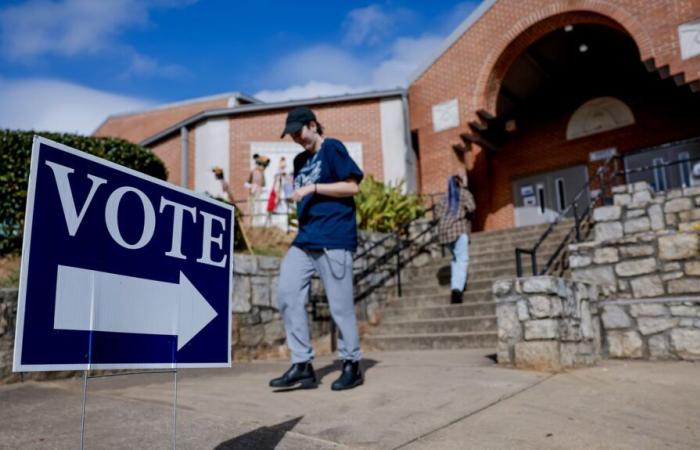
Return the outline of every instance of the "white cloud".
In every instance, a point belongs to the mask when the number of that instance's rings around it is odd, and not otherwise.
[[[367,62],[342,49],[328,45],[317,45],[291,53],[275,62],[267,72],[265,83],[272,85],[278,85],[284,83],[295,85],[304,84],[310,80],[317,80],[330,83],[346,84],[363,83],[368,80],[369,71]]]
[[[364,45],[373,46],[379,44],[394,33],[400,24],[408,21],[413,18],[414,14],[408,10],[404,9],[394,9],[387,13],[381,6],[375,4],[362,8],[355,9],[349,12],[343,24],[344,34],[343,43],[350,45]]]
[[[255,93],[254,96],[264,101],[279,101],[337,95],[375,90],[390,89],[407,86],[408,79],[417,69],[420,63],[424,62],[442,40],[438,37],[429,35],[417,38],[400,38],[394,41],[388,50],[388,58],[378,63],[354,55],[348,51],[330,46],[312,47],[301,51],[276,63],[271,70],[274,76],[267,79],[270,84],[280,84],[287,80],[290,84],[287,88],[268,89]]]
[[[439,19],[437,29],[447,31],[445,35],[430,33],[419,36],[404,35],[392,38],[401,26],[415,19],[415,13],[402,9],[387,11],[376,4],[352,10],[343,23],[344,34],[342,46],[321,45],[309,47],[290,54],[273,64],[263,82],[268,85],[285,86],[278,89],[265,89],[253,95],[265,101],[280,101],[359,92],[407,87],[409,78],[415,74],[421,64],[428,60],[450,32],[478,5],[478,1],[473,0],[460,3]],[[346,46],[374,46],[372,53],[363,52],[361,56],[357,50]],[[446,23],[455,24],[445,28]]]
[[[339,95],[365,91],[370,90],[370,87],[354,86],[318,81],[310,81],[303,84],[294,85],[284,89],[274,90],[263,90],[258,92],[253,96],[265,102],[275,102],[296,99],[301,99]]]
[[[14,80],[0,79],[0,102],[3,106],[0,110],[0,128],[66,132],[76,132],[82,134],[91,134],[108,115],[145,109],[156,105],[153,101],[109,93],[62,81],[42,79]]]
[[[61,1],[32,0],[0,10],[0,49],[5,57],[13,62],[30,63],[37,58],[46,55],[53,55],[61,57],[72,57],[83,55],[105,54],[125,58],[129,65],[128,74],[171,77],[181,77],[187,70],[179,66],[159,63],[156,59],[140,54],[129,46],[120,42],[119,37],[125,30],[135,27],[144,27],[149,25],[149,10],[154,8],[179,6],[192,3],[192,0],[67,0]]]
[[[190,76],[191,72],[184,67],[177,65],[160,64],[156,59],[137,53],[133,53],[131,57],[129,68],[121,75],[121,78],[127,78],[133,76],[158,76],[166,78],[182,79]]]
[[[432,53],[444,40],[436,36],[427,35],[422,37],[416,38],[403,37],[398,39],[392,44],[390,57],[373,70],[372,76],[374,85],[386,88],[390,88],[398,86],[406,87],[410,77],[417,69],[420,64],[428,60]]]

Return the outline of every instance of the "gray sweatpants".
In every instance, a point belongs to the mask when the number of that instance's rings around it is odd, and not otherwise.
[[[309,251],[291,246],[281,265],[277,300],[284,322],[288,346],[291,352],[292,363],[297,363],[311,361],[314,357],[314,351],[311,344],[308,320],[305,306],[307,302],[311,279],[314,272],[318,272],[323,284],[329,304],[331,314],[339,330],[338,353],[340,359],[357,361],[361,360],[358,329],[354,306],[353,293],[352,255],[350,251],[338,249],[331,250]]]

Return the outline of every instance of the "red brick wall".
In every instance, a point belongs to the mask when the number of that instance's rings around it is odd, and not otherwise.
[[[422,192],[442,192],[446,177],[458,169],[456,161],[448,156],[453,145],[461,143],[460,134],[469,131],[467,123],[477,119],[476,112],[481,109],[494,113],[496,98],[501,80],[511,62],[530,44],[554,29],[570,23],[598,23],[624,30],[633,38],[640,50],[641,59],[655,58],[657,68],[668,64],[672,75],[683,71],[688,82],[700,78],[700,56],[681,62],[677,26],[700,17],[700,2],[691,0],[615,0],[500,0],[418,78],[409,88],[411,128],[418,131],[421,145]],[[471,177],[480,211],[479,225],[487,230],[512,226],[513,220],[510,185],[504,178],[509,170],[524,174],[556,167],[569,166],[581,161],[588,145],[595,150],[609,146],[596,147],[595,138],[588,138],[572,144],[577,150],[553,136],[561,136],[564,122],[541,125],[540,131],[518,141],[518,145],[535,145],[546,150],[542,157],[535,158],[516,157],[517,150],[505,151],[515,163],[506,163],[504,156],[491,164],[481,148],[475,145],[469,165],[473,167]],[[656,135],[639,125],[625,131],[629,136],[619,136],[626,144],[643,146],[696,132],[691,127],[662,119],[667,127]],[[456,97],[459,101],[460,127],[436,133],[432,129],[432,106]],[[659,114],[650,111],[647,126],[653,117],[653,129],[658,131],[657,121]],[[549,143],[543,147],[538,143],[545,141]],[[612,136],[600,135],[600,139]],[[537,143],[527,141],[539,139]]]
[[[381,139],[381,124],[378,98],[359,102],[328,104],[312,108],[320,122],[324,127],[324,135],[348,142],[353,141],[362,143],[363,168],[366,175],[372,175],[379,180],[383,179]],[[277,141],[284,126],[287,110],[234,115],[230,120],[230,159],[232,179],[240,181],[233,183],[234,194],[237,199],[247,198],[242,182],[247,179],[250,169],[250,143],[257,141]]]
[[[140,113],[112,117],[107,119],[93,134],[99,136],[119,137],[137,143],[191,116],[204,110],[227,107],[228,97],[219,98],[205,101],[194,102],[172,107],[153,110]]]
[[[151,148],[154,154],[158,156],[164,163],[168,171],[168,177],[167,181],[176,185],[180,186],[182,181],[181,172],[181,160],[182,150],[180,133],[176,133],[167,139],[160,142]],[[189,150],[188,159],[189,163],[188,172],[188,183],[190,190],[194,188],[195,161],[194,154],[195,137],[196,129],[190,129],[188,133],[188,142]]]
[[[362,142],[363,169],[367,175],[372,175],[379,180],[383,180],[383,171],[381,137],[381,123],[379,99],[330,104],[312,107],[323,127],[325,135],[347,142]],[[242,182],[247,179],[250,169],[250,143],[257,141],[277,141],[284,126],[287,110],[268,111],[232,115],[230,121],[230,166],[227,173],[232,174],[231,179],[235,197],[239,199],[247,198]],[[181,178],[180,134],[176,134],[153,147],[153,152],[163,160],[169,172],[169,181],[179,185]],[[195,147],[194,130],[190,130],[189,136],[190,148],[190,189],[194,186],[195,163],[194,158]]]

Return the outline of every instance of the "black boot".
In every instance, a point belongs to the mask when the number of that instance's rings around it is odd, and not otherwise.
[[[337,380],[332,383],[331,389],[335,391],[341,390],[350,389],[363,384],[363,376],[358,361],[345,360],[343,363],[341,376]]]
[[[462,291],[455,289],[454,288],[451,292],[451,304],[461,304],[463,299],[463,295]]]
[[[317,385],[317,379],[313,368],[311,362],[306,362],[302,363],[294,363],[281,377],[273,379],[269,382],[269,387],[280,388],[286,388],[298,386],[304,389],[315,388]]]

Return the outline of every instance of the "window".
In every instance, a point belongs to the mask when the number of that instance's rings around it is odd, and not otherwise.
[[[561,212],[566,208],[566,202],[564,184],[564,178],[557,178],[555,182],[556,186],[556,190],[558,206],[558,211]]]
[[[678,155],[679,166],[680,176],[681,182],[683,187],[691,187],[691,167],[689,153],[687,152],[683,152]]]
[[[537,197],[538,195],[540,213],[544,215],[545,209],[545,204],[544,185],[542,184],[538,184],[537,187]]]
[[[665,161],[661,158],[654,158],[652,162],[654,169],[654,187],[657,192],[667,190],[667,184],[665,166],[664,167]]]

